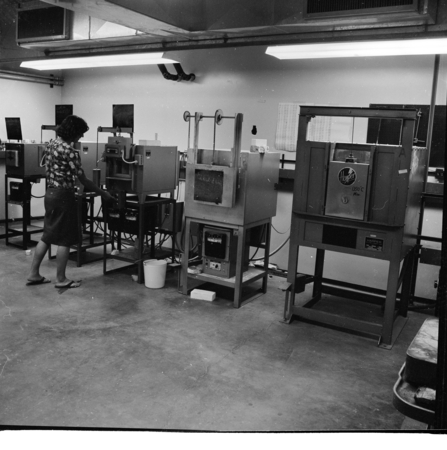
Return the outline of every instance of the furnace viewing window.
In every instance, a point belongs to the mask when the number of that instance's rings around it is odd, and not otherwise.
[[[196,169],[195,172],[194,195],[194,200],[218,204],[222,204],[223,190],[223,185],[224,175],[223,171],[213,170],[208,170]]]
[[[333,150],[333,155],[331,155],[331,161],[355,162],[358,163],[369,164],[371,157],[371,147],[367,146],[362,148],[360,145],[341,144],[337,144]]]

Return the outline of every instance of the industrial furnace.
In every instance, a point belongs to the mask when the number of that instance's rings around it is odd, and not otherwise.
[[[45,148],[45,144],[13,143],[5,143],[5,158],[6,174],[10,177],[16,177],[20,178],[31,177],[45,177],[45,166],[41,166],[41,161]]]
[[[35,233],[41,232],[41,228],[34,227],[31,231],[31,205],[32,193],[31,195],[32,184],[45,176],[45,166],[41,162],[45,148],[44,144],[28,143],[22,142],[22,135],[20,118],[5,118],[7,134],[8,140],[17,141],[5,143],[5,219],[6,245],[15,245],[21,248],[27,249],[31,241],[30,236]],[[20,230],[9,227],[8,208],[8,204],[16,202],[21,204],[23,212],[22,223],[22,229]],[[21,244],[15,243],[9,240],[9,237],[17,237],[20,236],[24,239]],[[20,182],[14,181],[8,181],[11,179],[20,179]],[[8,189],[10,193],[8,196]]]
[[[192,116],[186,111],[183,118],[188,122],[194,117],[194,144],[188,151],[186,170],[185,205],[185,235],[188,243],[192,223],[198,224],[203,262],[201,271],[197,274],[188,273],[189,248],[187,244],[183,255],[181,281],[183,294],[188,294],[187,278],[194,278],[204,282],[209,281],[230,286],[235,289],[234,306],[239,308],[242,304],[241,291],[243,284],[263,278],[262,293],[266,291],[271,219],[276,214],[277,194],[275,189],[279,175],[279,153],[241,151],[241,143],[243,115],[237,114],[231,117],[225,117],[221,110],[217,110],[214,116],[205,116],[199,112]],[[216,125],[220,125],[224,119],[234,119],[234,143],[231,150],[215,149]],[[202,120],[209,118],[214,119],[214,140],[212,149],[199,148],[199,127]],[[248,267],[249,246],[263,247],[265,252],[264,270],[256,270]]]
[[[147,195],[175,192],[178,181],[178,156],[177,147],[171,146],[155,146],[133,145],[131,139],[119,136],[109,137],[105,145],[104,158],[106,166],[106,175],[105,179],[107,190],[121,196],[128,194],[136,194],[140,202],[144,202]]]
[[[8,141],[17,141],[5,143],[5,157],[6,175],[10,177],[16,177],[20,178],[33,177],[37,178],[45,176],[45,167],[41,167],[41,161],[45,148],[45,144],[27,143],[23,143],[22,136],[21,121],[19,117],[13,118],[6,117],[5,120],[6,129]]]
[[[427,149],[413,146],[414,127],[417,116],[417,110],[365,108],[318,107],[305,106],[300,109],[288,270],[289,288],[286,293],[285,319],[291,321],[294,316],[368,334],[378,335],[380,347],[390,347],[405,323],[414,263],[418,222],[427,157]],[[336,280],[323,281],[324,254],[327,250],[389,261],[387,288],[379,302],[384,306],[383,324],[379,324],[342,317],[310,308],[326,293],[377,302],[377,291],[374,296],[352,283],[348,289],[334,288],[338,284]],[[401,145],[386,145],[312,141],[308,139],[308,126],[317,116],[361,118],[371,120],[394,119],[401,122]],[[299,246],[317,248],[314,277],[297,274]],[[304,285],[313,281],[313,298],[304,305],[295,306],[295,294],[304,291]],[[395,303],[400,288],[400,301]]]
[[[185,208],[189,217],[199,219],[211,218],[222,225],[227,224],[244,225],[275,216],[276,212],[277,196],[275,185],[278,181],[279,171],[279,153],[257,153],[241,150],[241,134],[243,115],[238,113],[235,117],[234,144],[232,150],[202,149],[198,147],[199,131],[199,124],[204,116],[200,113],[195,114],[195,126],[194,147],[188,149],[186,172]],[[216,114],[217,123],[223,119],[218,110]]]
[[[178,164],[179,160],[177,147],[156,145],[135,145],[132,141],[132,132],[130,137],[117,136],[114,132],[114,137],[109,137],[104,149],[103,158],[105,165],[105,180],[106,188],[117,200],[116,204],[105,209],[105,219],[110,230],[118,233],[118,245],[120,249],[121,241],[120,233],[127,233],[135,236],[136,248],[135,257],[127,258],[132,264],[138,265],[138,282],[143,283],[143,249],[147,234],[151,236],[151,257],[154,258],[155,246],[155,235],[161,223],[161,209],[172,204],[172,221],[176,224],[176,202],[173,195],[178,183]],[[172,248],[171,255],[174,260],[175,244],[175,239],[171,238]],[[106,273],[107,255],[104,259],[104,273]],[[163,232],[174,236],[175,230]],[[172,194],[169,197],[160,197],[164,193]],[[126,257],[114,256],[116,258],[126,260]]]
[[[97,186],[103,186],[105,183],[106,165],[103,156],[105,148],[105,144],[96,142],[76,142],[74,148],[78,150],[80,154],[82,166],[86,177],[93,181]]]

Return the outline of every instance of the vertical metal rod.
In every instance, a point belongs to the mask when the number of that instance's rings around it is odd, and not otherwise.
[[[193,146],[194,150],[193,164],[197,164],[198,151],[199,133],[199,128],[201,119],[203,114],[200,112],[196,112],[195,115],[195,121],[194,138],[194,142]]]
[[[188,120],[188,140],[187,151],[190,147],[190,136],[191,124],[191,120]]]
[[[431,152],[432,143],[433,127],[435,112],[436,101],[437,87],[439,75],[440,55],[435,55],[434,69],[431,100],[429,114],[428,128],[427,135],[427,163],[424,184],[424,192],[426,186],[429,169],[430,156]]]
[[[97,129],[97,133],[96,148],[96,162],[95,167],[98,168],[99,156],[99,132]]]
[[[401,120],[401,126],[400,130],[399,143],[398,145],[400,146],[402,145],[402,141],[403,131],[404,122],[405,121]],[[414,141],[414,138],[413,139]]]
[[[212,161],[212,165],[214,165],[215,161],[215,150],[216,132],[216,120],[214,120],[214,126],[213,143]]]
[[[382,119],[380,117],[379,121],[379,125],[377,135],[376,141],[376,145],[380,144],[379,143],[380,130],[381,130]]]
[[[433,78],[432,84],[431,101],[430,105],[428,127],[426,140],[427,152],[427,163],[424,176],[423,187],[423,191],[425,194],[429,170],[429,162],[432,143],[432,136],[436,101],[439,72],[440,55],[435,55]],[[419,254],[421,243],[421,238],[424,220],[424,216],[426,197],[423,195],[421,199],[421,204],[417,231],[418,229],[416,244],[418,253],[414,261],[414,275],[412,279],[410,298],[414,296],[417,280],[417,273]]]
[[[5,181],[4,192],[5,196],[4,200],[5,208],[5,241],[7,246],[9,244],[8,240],[9,234],[9,224],[8,211],[9,207],[8,198],[8,176],[6,172],[5,175]]]
[[[435,415],[435,421],[434,425],[435,429],[447,429],[447,394],[446,390],[447,384],[447,351],[446,347],[447,341],[447,329],[446,325],[447,319],[447,310],[446,306],[447,294],[447,205],[447,185],[444,181],[443,198],[442,233],[440,276],[436,299],[438,311],[439,323],[437,366],[436,400]],[[447,141],[445,144],[445,155],[447,155]]]
[[[352,128],[351,139],[351,143],[354,143],[354,138],[355,122],[355,117],[353,117],[352,120]]]
[[[242,126],[243,120],[243,114],[237,113],[235,118],[234,133],[234,137],[233,156],[232,163],[231,167],[236,167],[239,163],[241,148]]]

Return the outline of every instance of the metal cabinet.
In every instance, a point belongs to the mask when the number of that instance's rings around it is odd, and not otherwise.
[[[427,157],[426,148],[413,147],[413,131],[417,114],[416,110],[396,110],[373,108],[302,107],[300,113],[288,269],[288,283],[285,304],[285,319],[290,322],[295,317],[363,333],[379,336],[379,346],[390,348],[406,321],[408,304],[413,274],[417,230]],[[393,119],[401,121],[401,145],[385,145],[325,142],[315,142],[307,139],[309,123],[318,116],[344,117],[374,119]],[[389,261],[388,278],[386,292],[377,292],[352,283],[343,283],[323,278],[325,250]],[[366,316],[360,320],[349,318],[343,315],[325,312],[312,308],[322,297],[323,293],[356,298],[381,305],[383,309],[383,320],[381,324],[370,320]],[[314,276],[306,277],[297,273],[299,250],[301,246],[317,248]],[[295,294],[304,291],[305,284],[313,282],[313,297],[303,305],[295,305]],[[400,300],[396,302],[400,288]]]

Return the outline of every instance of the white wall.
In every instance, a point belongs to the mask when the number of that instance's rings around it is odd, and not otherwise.
[[[48,85],[28,82],[0,79],[0,90],[1,94],[0,109],[0,139],[4,142],[7,138],[4,117],[20,117],[21,121],[23,139],[41,142],[41,125],[55,125],[55,105],[61,103],[61,87],[56,86],[52,88]],[[4,160],[0,162],[0,220],[5,219],[5,201],[4,182],[5,166]],[[31,216],[40,216],[44,215],[43,199],[33,199],[31,203]],[[8,205],[8,218],[22,218],[21,206],[13,205]],[[32,195],[39,196],[44,195],[44,180],[32,187]],[[54,136],[54,132],[45,131],[43,136],[44,140]]]
[[[65,72],[66,83],[62,93],[63,103],[74,103],[75,112],[87,120],[91,129],[86,136],[86,140],[96,140],[96,126],[112,126],[112,104],[129,103],[135,105],[135,139],[153,139],[156,132],[163,145],[177,145],[181,151],[187,148],[188,126],[183,120],[183,111],[200,112],[212,116],[217,109],[222,109],[225,115],[244,114],[242,148],[249,149],[252,125],[258,126],[257,138],[266,138],[273,151],[279,102],[289,102],[332,105],[367,106],[371,103],[430,104],[434,61],[433,56],[372,58],[351,58],[326,60],[280,61],[265,54],[265,47],[242,48],[214,50],[199,50],[169,53],[169,56],[180,61],[186,73],[195,73],[195,82],[177,82],[164,80],[156,66],[130,68],[98,69]],[[339,254],[328,254],[325,276],[350,280],[360,280],[367,285],[385,287],[387,263],[364,258],[355,258]],[[277,214],[273,221],[275,229],[286,234],[272,233],[272,251],[280,246],[289,233],[292,195],[279,192]],[[417,295],[435,296],[432,282],[437,276],[437,268],[425,266],[421,270],[424,274],[423,282],[418,282]],[[229,148],[232,142],[232,120],[217,128],[216,147]],[[201,124],[200,147],[212,147],[213,121]],[[309,273],[313,270],[314,251],[303,248],[300,259],[300,270]],[[288,244],[270,259],[282,269],[287,269]],[[437,103],[445,104],[445,89],[442,81],[445,77],[446,64],[443,59]],[[99,140],[105,142],[108,135],[101,134]],[[287,153],[285,158],[294,159],[294,153]],[[167,65],[168,70],[175,74],[173,66]]]
[[[51,118],[56,103],[73,104],[75,114],[82,116],[89,123],[90,129],[84,140],[97,141],[97,126],[112,127],[112,104],[135,104],[135,142],[141,139],[153,139],[156,132],[163,145],[176,145],[181,150],[186,150],[188,141],[188,125],[183,119],[184,110],[193,113],[199,111],[212,116],[217,109],[222,109],[225,115],[244,114],[242,148],[249,149],[252,125],[256,125],[258,130],[257,138],[266,138],[273,151],[279,102],[287,102],[364,107],[371,103],[430,104],[434,60],[433,56],[370,58],[352,58],[325,60],[281,61],[265,54],[265,46],[229,49],[172,52],[168,56],[181,62],[186,73],[195,73],[195,82],[177,82],[165,80],[156,66],[72,70],[64,73],[65,85],[61,90],[61,99],[47,96],[40,106],[49,115],[48,119],[38,121],[38,126]],[[386,273],[386,263],[363,258],[354,258],[338,254],[328,255],[325,276],[360,281],[368,285],[383,287]],[[277,248],[284,240],[290,227],[291,205],[292,194],[279,192],[277,214],[273,221],[275,229],[286,234],[272,233],[272,249]],[[226,120],[217,130],[216,147],[228,148],[232,145],[233,121]],[[213,120],[201,123],[200,147],[212,147]],[[302,250],[299,270],[311,272],[314,254],[312,250]],[[288,244],[271,258],[281,269],[287,269]],[[446,63],[443,59],[437,103],[445,105],[445,86]],[[436,268],[428,268],[424,276],[431,284],[436,275]],[[26,106],[18,101],[15,110],[24,115]],[[424,296],[436,294],[425,282]],[[99,142],[106,142],[108,134],[100,133]],[[172,65],[166,65],[170,73],[176,73]],[[286,158],[294,159],[294,153],[287,153]],[[20,99],[27,99],[19,92]],[[42,89],[48,93],[47,86]]]
[[[248,148],[251,136],[250,132],[253,125],[258,127],[258,137],[267,138],[271,148],[274,144],[278,102],[285,102],[361,106],[367,106],[371,103],[430,103],[433,63],[433,57],[348,58],[336,60],[280,61],[264,54],[265,47],[248,47],[233,49],[184,51],[172,53],[168,56],[178,59],[187,73],[195,73],[197,78],[194,82],[177,82],[164,80],[156,66],[104,69],[85,69],[65,72],[64,76],[66,81],[62,93],[63,103],[74,103],[75,113],[83,116],[91,126],[87,139],[96,139],[95,130],[97,126],[112,126],[112,105],[116,103],[133,103],[135,107],[135,139],[148,139],[157,132],[164,145],[174,144],[183,149],[187,146],[187,126],[182,117],[185,110],[213,115],[216,109],[222,109],[226,116],[239,112],[244,114],[243,147]],[[212,123],[209,121],[208,132],[206,125],[202,126],[200,145],[212,144]],[[232,143],[224,137],[225,124],[218,129],[217,145],[224,147]],[[446,103],[441,88],[438,102]],[[172,66],[166,65],[171,72],[175,72]]]

